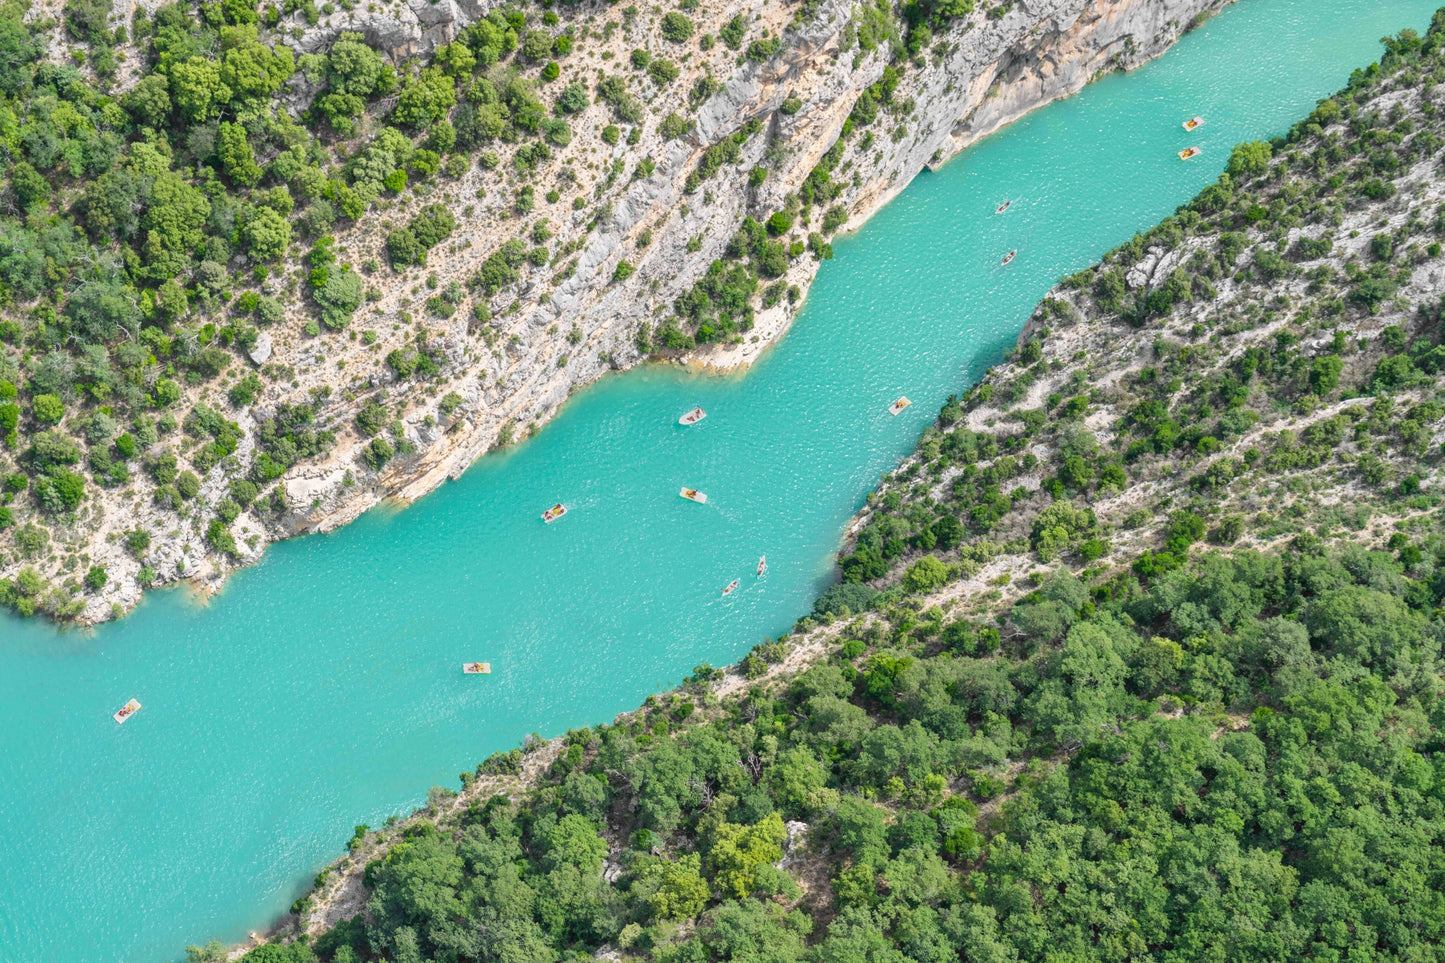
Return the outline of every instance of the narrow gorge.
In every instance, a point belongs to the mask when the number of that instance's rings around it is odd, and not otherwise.
[[[660,963],[759,960],[1253,960],[1429,956],[1445,919],[1445,772],[1441,642],[1445,629],[1445,327],[1444,8],[1423,37],[1410,29],[1384,39],[1385,54],[1279,136],[1237,144],[1217,180],[1167,217],[1050,289],[1005,361],[944,403],[910,455],[872,491],[839,556],[840,578],[785,635],[759,643],[728,671],[698,666],[679,687],[611,720],[493,754],[406,817],[355,829],[346,854],[325,869],[253,961],[350,963],[369,953],[396,960],[590,959]]]
[[[113,295],[142,305],[108,309],[143,350],[119,349],[104,377],[50,345],[56,333],[17,318],[0,362],[0,383],[24,390],[10,407],[25,438],[11,436],[6,517],[0,526],[0,595],[21,612],[101,622],[129,610],[146,587],[183,580],[214,591],[234,568],[257,560],[272,540],[344,525],[384,499],[414,500],[456,476],[492,448],[530,436],[575,389],[653,357],[724,371],[750,363],[786,331],[830,247],[830,234],[859,225],[928,166],[1103,73],[1132,68],[1156,55],[1222,4],[1216,0],[971,4],[912,13],[912,24],[886,5],[817,2],[702,9],[664,16],[634,8],[564,6],[544,17],[497,6],[417,3],[389,10],[308,8],[269,17],[271,49],[296,69],[274,92],[274,113],[241,137],[254,177],[233,173],[229,161],[212,160],[232,183],[262,181],[234,215],[239,246],[192,263],[154,290],[123,288]],[[355,116],[331,120],[331,134],[313,147],[298,147],[296,122],[332,111],[360,39],[382,52],[403,89]],[[148,115],[149,80],[126,70],[146,55],[138,42],[114,82],[141,134]],[[296,206],[295,241],[266,265],[259,225]],[[449,119],[443,107],[425,106],[426,83],[454,78],[468,98]],[[529,76],[541,72],[544,92],[561,90],[554,113],[565,120],[538,121]],[[398,169],[368,202],[367,164],[382,154]],[[176,155],[203,161],[216,122],[196,129]],[[641,74],[637,95],[609,72],[628,63]],[[418,146],[382,120],[430,130]],[[510,29],[513,67],[488,43]],[[103,206],[82,194],[75,205],[88,220]],[[88,307],[62,303],[61,329]],[[323,175],[329,157],[350,182]],[[430,251],[408,247],[430,230]],[[50,56],[72,49],[53,37]]]
[[[891,33],[903,47],[848,111],[853,124],[786,200],[739,212],[716,271],[647,318],[660,357],[573,391],[533,440],[503,445],[404,511],[384,504],[323,535],[264,542],[331,490],[287,494],[294,481],[359,449],[336,484],[367,499],[475,409],[460,388],[528,338],[534,306],[658,169],[633,177],[654,123],[701,153],[675,174],[691,207],[742,175],[767,191],[789,158],[756,153],[802,97],[731,136],[700,130],[682,75],[703,53],[732,72],[772,60],[781,25],[678,8],[605,9],[589,27],[565,6],[490,11],[399,72],[364,25],[367,1],[117,9],[73,0],[60,9],[0,7],[0,137],[10,150],[0,224],[0,556],[21,566],[1,587],[0,676],[18,683],[2,701],[0,958],[145,963],[304,918],[312,943],[267,943],[257,963],[614,958],[689,963],[767,953],[786,963],[854,954],[1034,959],[1141,939],[1151,954],[1228,945],[1233,959],[1361,955],[1369,939],[1405,959],[1433,926],[1438,795],[1439,481],[1440,49],[1431,0],[1252,0],[1225,9],[1140,70],[1115,73],[993,132],[862,220],[851,178],[906,123],[909,84],[953,21],[854,18],[851,58]],[[131,614],[81,631],[69,624],[134,566],[170,581],[231,566],[256,557],[219,592],[150,591]],[[731,374],[698,363],[752,343],[779,281],[833,251],[783,338]],[[674,241],[645,218],[597,272],[643,298],[645,259]],[[1214,928],[1208,880],[1238,880],[1244,864],[1261,885],[1229,885],[1226,930]],[[1065,852],[1075,875],[1039,886],[1026,854]],[[551,371],[570,376],[586,355],[559,322]],[[102,508],[121,563],[80,550]],[[1300,832],[1295,768],[1318,775],[1308,800],[1325,818]],[[465,320],[469,374],[439,347]],[[1395,901],[1371,901],[1382,881],[1426,881]],[[1111,906],[1095,914],[1099,878],[1128,881]],[[1169,806],[1178,785],[1208,787],[1197,809]],[[960,41],[1010,23],[1015,7],[962,33]],[[550,526],[537,513],[561,500],[574,510]]]

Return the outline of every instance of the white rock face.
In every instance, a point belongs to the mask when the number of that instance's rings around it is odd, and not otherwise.
[[[491,10],[510,5],[496,0],[410,0],[398,9],[362,10],[359,5],[353,16],[331,16],[307,30],[294,46],[301,52],[324,52],[342,31],[361,33],[369,43],[384,52],[396,63],[415,57],[428,55],[438,47],[449,43],[468,25],[484,17]]]
[[[776,868],[784,869],[801,861],[804,855],[803,849],[807,834],[810,828],[809,824],[799,821],[789,821],[785,823],[786,838],[783,845],[784,856],[774,864]]]
[[[272,338],[267,332],[260,332],[256,344],[247,352],[251,361],[258,366],[263,364],[272,356]]]

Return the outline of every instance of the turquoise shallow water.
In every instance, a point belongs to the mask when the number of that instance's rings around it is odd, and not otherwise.
[[[765,635],[785,630],[826,583],[841,530],[880,473],[898,461],[943,401],[998,359],[1051,283],[1166,215],[1216,175],[1233,142],[1278,133],[1377,53],[1376,37],[1428,21],[1432,3],[1367,0],[1242,0],[1155,63],[1036,113],[917,182],[855,235],[839,242],[791,333],[749,373],[720,378],[649,366],[585,390],[536,439],[476,464],[464,478],[402,512],[374,511],[339,533],[282,543],[203,608],[179,590],[152,595],[131,618],[86,635],[0,617],[0,959],[11,961],[168,961],[209,936],[237,939],[281,913],[360,820],[373,824],[419,803],[427,790],[526,734],[606,721],[702,662],[730,663]],[[122,728],[109,717],[131,695],[146,707]],[[685,431],[674,420],[694,403],[709,410],[705,423]],[[537,514],[559,498],[575,511],[548,528]],[[457,663],[474,658],[492,661],[491,677],[462,676]],[[704,507],[677,498],[684,483],[710,494]],[[903,392],[916,404],[895,420],[884,409]],[[1206,152],[1186,165],[1173,154],[1192,142]],[[1196,112],[1209,123],[1191,136],[1178,125]],[[770,570],[761,582],[750,573],[763,552]],[[989,216],[1003,197],[1016,199],[1004,217]],[[742,587],[726,600],[718,593],[734,577]],[[1019,259],[1002,269],[998,259],[1016,247]]]

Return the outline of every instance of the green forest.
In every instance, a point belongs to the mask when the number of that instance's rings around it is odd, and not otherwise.
[[[365,909],[320,935],[251,949],[247,963],[653,960],[663,963],[835,961],[1421,961],[1441,959],[1445,936],[1445,767],[1440,649],[1445,630],[1445,536],[1438,493],[1445,300],[1406,297],[1416,272],[1445,239],[1437,86],[1445,81],[1445,10],[1426,33],[1387,37],[1383,56],[1279,139],[1237,147],[1222,177],[1166,221],[1059,285],[1006,362],[944,408],[911,457],[870,496],[865,524],[839,557],[839,581],[787,637],[761,642],[737,668],[739,691],[718,697],[719,670],[700,665],[682,686],[609,725],[567,732],[541,779],[507,795],[471,791],[519,768],[527,752],[500,753],[462,776],[464,805],[440,788],[419,815],[376,831],[360,825],[350,848],[364,855]],[[798,673],[783,669],[803,643],[822,652]],[[306,915],[330,871],[295,909]]]

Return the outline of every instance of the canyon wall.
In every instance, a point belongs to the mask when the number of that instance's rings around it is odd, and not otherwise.
[[[223,557],[185,529],[158,536],[146,561],[162,583],[180,578],[214,589],[232,568],[255,560],[278,537],[336,529],[384,499],[414,500],[461,473],[491,447],[535,432],[581,385],[648,359],[636,344],[639,326],[659,323],[724,250],[744,216],[762,219],[779,209],[838,140],[855,103],[895,56],[886,42],[866,52],[854,40],[858,9],[852,2],[825,0],[805,24],[778,0],[758,0],[723,10],[694,13],[721,22],[738,13],[782,42],[777,54],[759,63],[722,50],[690,62],[682,83],[717,68],[727,80],[698,109],[690,135],[665,140],[653,116],[638,126],[638,142],[604,144],[598,133],[610,118],[600,103],[578,118],[576,142],[551,168],[595,157],[619,170],[648,158],[654,170],[614,188],[605,217],[581,208],[554,214],[558,248],[567,243],[576,255],[564,273],[525,277],[490,298],[483,349],[471,311],[428,324],[427,336],[442,358],[442,374],[427,384],[402,384],[380,360],[388,346],[407,344],[416,277],[382,282],[379,301],[353,327],[391,324],[380,345],[268,333],[257,361],[284,366],[292,381],[268,387],[264,400],[237,418],[246,435],[235,455],[243,466],[254,452],[251,429],[273,404],[328,392],[322,415],[341,435],[325,461],[299,464],[282,478],[291,511],[277,521],[245,512],[236,523],[238,555]],[[1052,100],[1071,95],[1105,72],[1134,68],[1160,53],[1229,0],[1021,0],[956,20],[903,68],[892,103],[865,136],[851,136],[833,175],[852,230],[901,191],[924,167],[938,167],[973,142]],[[416,1],[388,12],[328,17],[295,39],[299,51],[323,51],[344,30],[359,31],[395,60],[426,55],[496,4]],[[111,585],[90,600],[83,621],[103,621],[139,600],[138,562],[123,551],[120,534],[140,523],[158,532],[171,523],[134,493],[104,493],[101,520],[87,537],[89,553],[112,573]],[[468,172],[450,200],[481,199],[476,217],[460,215],[452,246],[435,250],[427,268],[441,284],[466,280],[517,229],[486,170]],[[758,312],[753,329],[730,344],[702,346],[673,359],[725,371],[751,362],[784,333],[802,302],[799,296]],[[379,395],[402,408],[406,451],[375,472],[358,457],[369,441],[347,429],[363,404]],[[725,166],[690,194],[685,185],[706,149],[755,119],[763,129],[745,142],[740,163]],[[355,261],[371,253],[384,259],[382,214],[370,214],[339,241]],[[638,37],[621,31],[580,66],[583,72],[624,58]],[[808,254],[793,260],[784,280],[805,294],[821,262]],[[219,467],[203,480],[202,500],[225,498],[227,479]],[[437,418],[435,397],[452,391],[464,400],[448,418]],[[672,106],[661,92],[648,105],[654,116]],[[636,272],[619,282],[616,267],[626,257]],[[769,169],[761,184],[748,175],[759,164]],[[785,241],[802,241],[809,229],[801,225]]]

